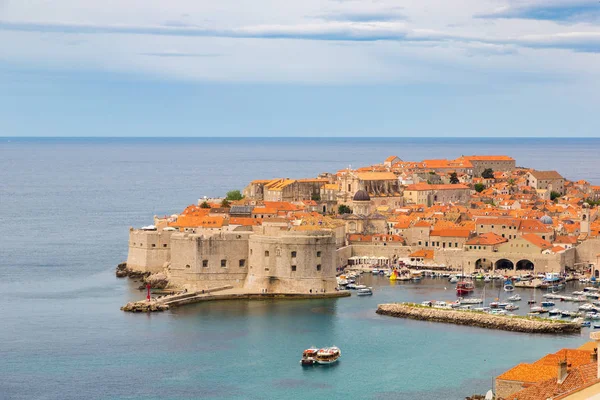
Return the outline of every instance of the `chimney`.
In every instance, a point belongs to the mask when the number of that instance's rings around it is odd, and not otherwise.
[[[562,384],[566,378],[568,373],[566,360],[560,360],[558,364],[558,384]]]
[[[590,353],[590,362],[593,363],[597,363],[598,359],[598,355],[597,353],[598,349],[596,348],[594,348],[593,352]]]

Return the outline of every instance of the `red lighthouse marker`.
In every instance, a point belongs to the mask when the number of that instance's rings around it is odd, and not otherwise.
[[[147,284],[147,301],[150,301],[151,297],[150,293],[151,285],[149,284]]]

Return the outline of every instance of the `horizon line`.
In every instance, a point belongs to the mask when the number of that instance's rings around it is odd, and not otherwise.
[[[504,135],[500,136],[4,136],[0,135],[0,139],[267,139],[297,139],[312,138],[335,139],[452,139],[456,138],[465,139],[553,139],[600,139],[600,136],[595,137],[577,136],[508,136]]]

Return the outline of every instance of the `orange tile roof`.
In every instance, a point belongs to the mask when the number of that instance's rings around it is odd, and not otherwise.
[[[358,172],[357,175],[359,179],[364,181],[381,180],[397,180],[397,176],[394,173],[390,172]]]
[[[543,381],[557,375],[557,365],[548,366],[550,365],[536,365],[525,363],[521,363],[497,377],[497,379],[503,380],[533,383]]]
[[[527,233],[529,234],[523,234],[521,237],[529,242],[542,249],[543,250],[548,249],[553,247],[553,245],[549,242],[534,234],[533,234]]]
[[[430,232],[430,237],[432,236],[449,237],[457,237],[468,238],[470,235],[470,231],[465,229],[441,229],[435,230],[435,229]]]
[[[256,207],[252,210],[252,214],[277,214],[277,210],[278,211],[276,208],[268,207]]]
[[[521,220],[513,218],[495,218],[479,217],[474,220],[477,225],[492,225],[516,226],[516,227],[520,226]]]
[[[434,257],[434,251],[432,250],[419,250],[410,254],[409,257],[416,258],[433,259]]]
[[[464,159],[472,161],[513,161],[515,160],[511,157],[504,155],[483,155],[477,156],[473,155],[475,156],[463,156]]]
[[[431,227],[431,224],[426,221],[422,220],[420,221],[418,221],[415,225],[414,223],[414,227]]]
[[[435,185],[424,183],[419,183],[417,184],[412,184],[407,186],[405,190],[410,191],[418,191],[441,190],[450,190],[465,189],[469,189],[469,187],[463,184],[445,184]]]
[[[262,221],[263,220],[259,218],[241,217],[231,217],[229,220],[229,225],[253,226],[257,225],[255,226],[261,225]]]

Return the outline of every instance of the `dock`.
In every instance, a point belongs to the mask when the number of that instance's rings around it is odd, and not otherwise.
[[[348,291],[343,291],[319,293],[307,294],[309,293],[257,293],[247,292],[241,289],[235,289],[231,286],[222,287],[200,291],[183,292],[173,295],[163,296],[159,298],[152,298],[151,301],[143,300],[136,302],[131,302],[120,308],[122,311],[131,312],[158,312],[165,311],[171,308],[191,304],[209,301],[240,300],[253,300],[286,299],[290,300],[311,299],[323,299],[348,297],[352,294]]]
[[[517,332],[553,334],[569,334],[580,333],[581,329],[580,324],[557,320],[556,321],[534,317],[492,315],[481,312],[430,307],[409,303],[395,303],[391,304],[382,304],[378,306],[376,313],[387,316],[433,322],[450,323],[460,325],[472,326],[490,329],[503,330]]]

